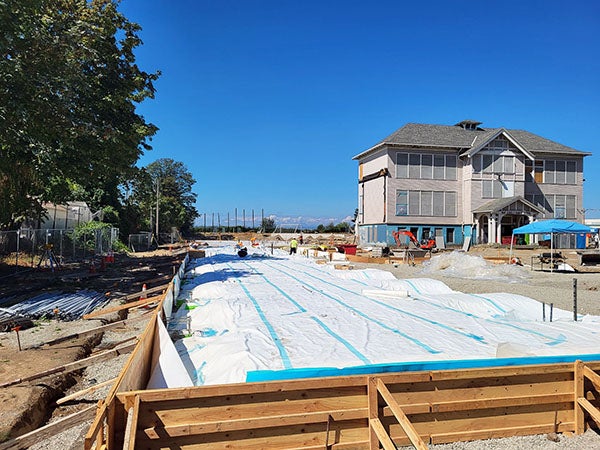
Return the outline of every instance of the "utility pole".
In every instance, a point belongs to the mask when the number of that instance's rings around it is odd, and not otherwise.
[[[155,228],[157,243],[158,245],[159,231],[159,189],[160,179],[158,176],[156,179],[156,214],[155,220],[156,218],[156,224]]]

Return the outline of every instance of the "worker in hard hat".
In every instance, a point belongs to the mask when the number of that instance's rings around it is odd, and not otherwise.
[[[294,236],[290,242],[290,255],[298,253],[297,252],[298,242]]]

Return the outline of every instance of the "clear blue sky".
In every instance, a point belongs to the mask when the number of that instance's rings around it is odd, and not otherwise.
[[[560,0],[482,2],[464,1],[270,1],[123,0],[120,8],[130,20],[141,24],[144,44],[137,51],[138,64],[146,71],[162,70],[156,99],[143,102],[139,111],[160,130],[140,163],[145,165],[159,158],[171,158],[183,162],[196,178],[197,206],[200,213],[220,213],[222,224],[228,212],[242,211],[277,215],[279,222],[314,219],[318,223],[337,222],[353,214],[357,204],[357,164],[351,158],[408,122],[452,125],[466,118],[481,121],[483,126],[524,129],[580,150],[595,153],[585,159],[584,205],[588,217],[600,217],[600,150],[597,145],[600,125],[600,1]]]

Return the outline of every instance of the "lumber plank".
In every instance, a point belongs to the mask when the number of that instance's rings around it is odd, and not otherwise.
[[[137,397],[132,408],[131,421],[128,420],[125,432],[125,443],[127,449],[131,450],[135,450],[136,441],[137,437],[139,410],[140,402],[139,397]]]
[[[387,388],[385,384],[379,379],[377,381],[377,389],[390,408],[394,415],[417,450],[426,450],[427,446],[423,441],[419,434]]]
[[[386,431],[383,426],[381,422],[378,418],[371,418],[369,421],[370,430],[377,436],[379,442],[383,446],[384,450],[397,450],[395,445]],[[369,447],[372,449],[378,449],[379,447],[378,445],[375,447]]]
[[[539,434],[554,432],[564,432],[572,430],[574,426],[574,422],[568,422],[556,424],[552,422],[539,425],[533,425],[517,426],[502,428],[503,427],[474,430],[467,430],[454,432],[434,433],[430,435],[431,444],[440,444],[453,442],[479,440],[486,439]]]
[[[561,363],[557,364],[547,364],[503,367],[481,368],[458,370],[430,371],[432,381],[459,379],[467,379],[491,377],[505,377],[521,375],[535,375],[551,373],[572,373],[573,367],[571,363]]]
[[[149,402],[166,400],[195,399],[221,397],[228,397],[246,394],[253,395],[264,393],[288,393],[296,391],[308,391],[318,389],[343,389],[354,387],[361,387],[366,395],[367,377],[363,376],[349,377],[318,378],[298,380],[246,383],[227,384],[165,389],[133,391],[123,395],[140,395],[142,402]]]
[[[555,404],[509,407],[486,410],[464,411],[412,415],[410,420],[421,436],[426,436],[433,432],[437,434],[466,432],[480,430],[486,430],[500,428],[511,428],[525,425],[532,426],[551,424],[573,423],[573,401],[561,404]],[[392,436],[404,434],[402,427],[396,423],[394,418],[384,417],[381,421],[388,426]],[[548,432],[555,431],[551,428]]]
[[[208,417],[210,422],[224,422],[248,418],[260,419],[264,417],[283,416],[297,414],[322,413],[326,414],[330,411],[353,410],[360,408],[367,408],[367,397],[363,394],[350,396],[346,395],[337,397],[332,392],[330,396],[303,399],[300,394],[294,398],[281,396],[275,401],[266,400],[260,396],[244,396],[241,402],[239,398],[221,399],[217,405],[208,403],[211,399],[201,403],[185,400],[180,400],[176,402],[142,402],[141,409],[140,425],[144,426],[153,424],[157,419],[166,425],[176,425],[182,423],[188,423],[191,417]]]
[[[87,320],[92,319],[97,317],[127,309],[149,305],[158,301],[160,297],[156,296],[149,299],[144,299],[134,302],[127,303],[109,308],[102,309],[85,315],[82,318]]]
[[[260,428],[279,427],[294,425],[319,423],[326,424],[329,417],[338,422],[346,420],[366,419],[368,414],[367,408],[356,408],[356,409],[299,414],[295,414],[259,417],[252,417],[222,421],[212,420],[192,422],[191,419],[196,418],[196,415],[189,415],[188,419],[188,423],[181,423],[174,425],[164,425],[166,426],[154,425],[143,429],[148,439],[157,439],[162,436],[176,437],[177,436],[186,436],[218,432],[226,432]]]
[[[584,419],[584,411],[578,400],[584,396],[584,382],[583,361],[578,360],[573,363],[574,371],[574,408],[575,434],[583,434],[585,426]]]
[[[61,337],[41,344],[42,345],[47,345],[51,346],[70,340],[83,337],[101,333],[107,330],[118,327],[122,326],[126,326],[139,321],[148,319],[148,316],[140,315],[140,316],[133,318],[115,322],[97,327],[87,330],[76,333],[66,336]]]
[[[59,405],[63,404],[69,401],[83,396],[87,394],[95,391],[103,387],[112,383],[116,380],[116,377],[111,379],[94,385],[85,389],[76,392],[57,400],[55,404]]]
[[[168,289],[171,284],[171,282],[168,283],[164,284],[154,287],[150,288],[145,291],[141,290],[138,292],[121,297],[120,296],[120,300],[127,301],[133,299],[138,298],[142,295],[146,295]],[[161,277],[153,281],[164,280],[166,277]],[[167,276],[167,279],[171,278],[171,276]]]
[[[71,363],[56,367],[39,373],[0,384],[0,388],[6,387],[43,378],[47,376],[63,373],[67,373],[87,367],[91,364],[108,360],[115,357],[132,351],[137,344],[133,343],[128,345],[109,350],[105,352]]]
[[[281,427],[211,433],[199,436],[194,435],[154,440],[143,438],[143,433],[139,433],[137,448],[151,449],[166,448],[193,448],[197,450],[259,450],[275,448],[295,449],[317,447],[324,450],[327,439],[327,423],[315,423]],[[357,449],[347,443],[360,442],[367,442],[367,419],[360,420],[344,422],[344,427],[334,421],[330,427],[330,436],[336,435],[335,442],[329,441],[332,449],[342,448],[342,447]]]
[[[585,409],[596,423],[600,426],[600,410],[599,410],[585,398],[579,398],[578,401],[579,405]]]
[[[70,428],[94,417],[96,405],[92,405],[83,410],[72,414],[47,425],[32,431],[28,433],[0,444],[0,450],[16,450],[28,447],[37,443],[54,435],[60,431]]]
[[[467,400],[444,402],[430,404],[432,412],[445,412],[495,408],[502,407],[554,403],[562,403],[570,401],[572,397],[572,393],[566,391],[565,393],[543,394],[515,397],[511,396],[478,400]]]
[[[104,438],[103,426],[106,413],[107,403],[102,400],[101,399],[98,403],[96,414],[89,429],[88,430],[84,438],[84,450],[91,450],[95,442],[97,448],[101,448]]]
[[[372,420],[378,419],[379,415],[378,397],[377,384],[376,378],[368,378],[368,408],[369,430],[369,449],[372,450],[378,449],[380,440],[375,429],[372,425]]]
[[[592,383],[594,386],[596,390],[600,391],[600,375],[586,365],[583,369],[584,376],[588,378]]]

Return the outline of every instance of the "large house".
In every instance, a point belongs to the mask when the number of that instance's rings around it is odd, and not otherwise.
[[[357,231],[360,243],[393,242],[392,232],[401,229],[410,230],[419,240],[441,236],[447,244],[461,245],[467,237],[474,243],[510,243],[512,229],[535,220],[547,218],[562,218],[583,222],[582,204],[583,188],[583,159],[591,154],[583,152],[523,130],[510,130],[503,128],[483,128],[481,122],[465,120],[453,126],[408,123],[378,143],[354,157],[358,162],[358,204]],[[571,247],[575,244],[567,242],[562,246]]]

